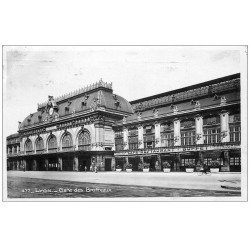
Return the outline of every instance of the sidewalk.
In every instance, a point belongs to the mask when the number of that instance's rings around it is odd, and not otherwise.
[[[59,180],[80,182],[126,185],[146,186],[157,187],[171,188],[194,189],[201,189],[223,191],[230,189],[239,191],[241,184],[241,173],[216,173],[209,176],[204,175],[200,176],[196,173],[192,173],[174,172],[170,173],[156,172],[145,173],[141,172],[134,172],[130,173],[124,172],[100,172],[96,173],[90,172],[74,172],[40,171],[28,171],[24,172],[20,171],[8,171],[8,176],[24,177],[29,178],[34,178],[52,180]],[[221,187],[222,186],[226,187],[226,189]]]

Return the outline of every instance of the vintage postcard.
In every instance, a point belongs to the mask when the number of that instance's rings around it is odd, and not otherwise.
[[[247,193],[247,46],[3,46],[3,201],[247,201]]]

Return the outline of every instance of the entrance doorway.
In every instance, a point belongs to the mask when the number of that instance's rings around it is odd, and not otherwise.
[[[152,156],[148,156],[144,157],[144,161],[145,163],[149,163],[150,165],[150,171],[156,171],[155,165],[157,158],[155,155],[150,155]]]
[[[27,163],[26,167],[26,171],[32,171],[32,160],[27,160],[26,165]]]
[[[105,158],[105,171],[111,171],[111,158]]]
[[[132,164],[132,170],[134,171],[138,171],[138,167],[140,160],[140,158],[138,157],[129,157],[128,160],[129,158],[129,163]]]
[[[86,165],[87,171],[90,171],[91,159],[92,158],[88,155],[81,155],[83,156],[79,156],[78,161],[79,165],[78,169],[80,170],[78,171],[85,171],[85,167]]]
[[[73,157],[67,156],[69,157],[62,157],[62,170],[65,171],[73,171]]]
[[[45,171],[46,170],[45,167],[45,163],[44,159],[37,159],[37,170],[40,171]]]

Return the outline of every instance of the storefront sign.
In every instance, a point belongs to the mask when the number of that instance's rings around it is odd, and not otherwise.
[[[183,147],[164,147],[149,149],[138,149],[136,150],[115,152],[115,156],[135,155],[158,154],[161,153],[171,153],[190,152],[196,151],[211,150],[221,150],[236,149],[240,149],[240,145],[196,145],[197,146]]]

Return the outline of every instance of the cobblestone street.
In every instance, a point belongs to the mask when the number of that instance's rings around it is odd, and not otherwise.
[[[111,197],[216,197],[241,196],[240,187],[240,174],[229,173],[227,174],[224,173],[214,174],[210,176],[199,176],[195,173],[188,174],[186,173],[150,173],[102,172],[96,173],[86,172],[31,172],[33,171],[26,172],[8,171],[8,198],[61,198],[100,197],[104,198]]]

